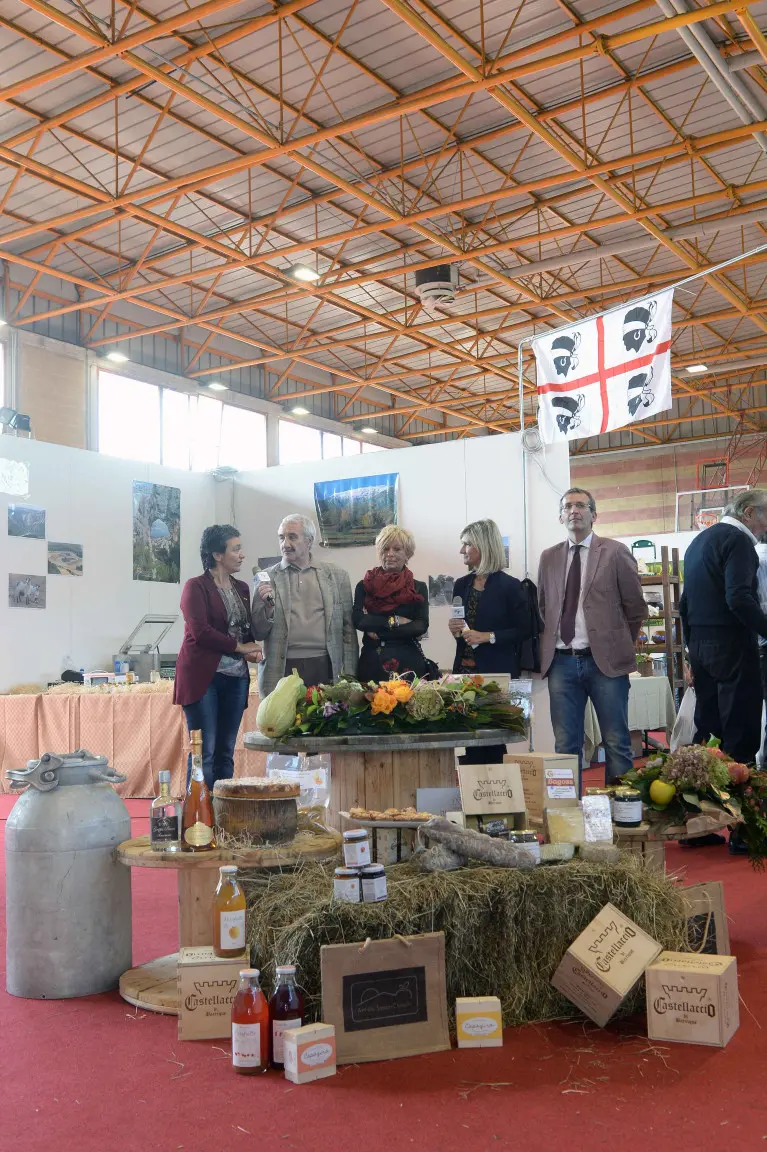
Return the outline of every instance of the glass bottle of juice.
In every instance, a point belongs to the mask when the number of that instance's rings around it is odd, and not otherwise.
[[[214,821],[211,795],[204,778],[202,764],[202,731],[196,730],[190,733],[191,753],[191,772],[183,805],[181,846],[183,851],[190,852],[208,851],[216,847],[214,835]]]
[[[236,1072],[245,1075],[254,1075],[268,1071],[269,1065],[269,1008],[259,982],[259,969],[245,969],[240,972],[239,987],[232,1008],[232,1062]]]
[[[269,1003],[272,1048],[271,1057],[272,1067],[280,1069],[284,1068],[284,1033],[288,1030],[301,1027],[303,1023],[305,1004],[303,991],[297,986],[295,979],[296,969],[293,965],[276,967],[277,985]]]
[[[227,865],[219,868],[220,876],[213,903],[213,944],[215,955],[219,957],[232,958],[241,954],[245,946],[246,902],[244,893],[237,879],[238,867]]]

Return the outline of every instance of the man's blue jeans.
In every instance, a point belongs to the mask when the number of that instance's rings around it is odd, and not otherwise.
[[[551,719],[555,737],[555,752],[565,754],[578,754],[581,771],[584,740],[584,717],[587,700],[591,699],[597,716],[606,758],[606,781],[615,780],[633,767],[633,756],[628,721],[629,676],[608,677],[599,670],[592,656],[563,655],[556,652],[548,674]]]
[[[234,772],[234,748],[243,713],[247,705],[249,685],[249,677],[235,677],[216,672],[210,685],[201,700],[183,707],[189,731],[201,730],[203,742],[203,772],[208,788],[212,791],[216,779],[232,779]],[[187,785],[191,769],[191,756],[187,768]]]

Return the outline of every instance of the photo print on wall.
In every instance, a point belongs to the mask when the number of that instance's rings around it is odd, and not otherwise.
[[[68,576],[83,576],[83,546],[79,544],[72,544],[48,541],[48,574],[52,574]]]
[[[141,481],[133,481],[133,580],[180,584],[180,489]]]
[[[10,573],[8,589],[8,607],[13,608],[46,609],[46,577],[28,574]]]
[[[8,536],[45,540],[46,513],[44,509],[36,506],[17,504],[9,504],[8,509]]]

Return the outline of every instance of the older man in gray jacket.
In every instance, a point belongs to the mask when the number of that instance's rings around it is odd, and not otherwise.
[[[271,580],[257,583],[252,606],[252,633],[255,640],[264,640],[264,660],[258,667],[260,693],[262,697],[271,692],[280,678],[296,668],[307,685],[330,682],[343,672],[356,674],[358,658],[358,640],[352,617],[353,598],[349,576],[346,571],[335,565],[313,563],[311,550],[316,536],[316,527],[309,518],[299,514],[289,514],[279,526],[279,540],[282,560],[266,570]]]

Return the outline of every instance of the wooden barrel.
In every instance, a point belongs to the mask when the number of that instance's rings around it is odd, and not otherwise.
[[[216,782],[213,795],[214,820],[217,828],[242,845],[280,844],[293,840],[297,830],[297,799],[299,792],[299,786],[255,778]]]

